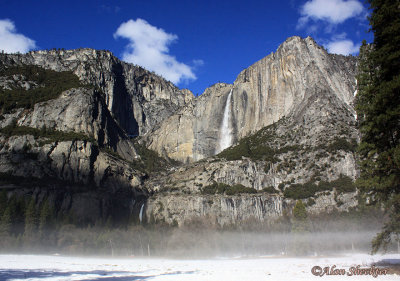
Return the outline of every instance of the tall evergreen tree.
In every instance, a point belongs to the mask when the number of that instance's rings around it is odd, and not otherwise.
[[[38,219],[36,210],[36,206],[34,198],[31,198],[25,214],[25,225],[24,234],[25,238],[33,238],[36,234],[38,223]]]
[[[1,218],[0,225],[0,235],[7,236],[11,234],[12,226],[12,211],[10,207],[7,207],[3,214]]]
[[[372,203],[384,204],[389,218],[385,223],[382,230],[373,240],[373,253],[381,247],[385,248],[390,241],[392,234],[400,234],[400,46],[400,0],[369,0],[371,15],[369,19],[374,36],[374,43],[369,47],[364,41],[360,51],[358,82],[358,92],[356,107],[360,129],[362,136],[359,151],[361,159],[361,174],[357,184],[369,197]]]
[[[309,231],[308,221],[308,217],[307,212],[305,206],[301,200],[298,200],[295,205],[293,209],[292,231],[293,232],[304,232]]]
[[[40,213],[39,222],[39,234],[41,238],[46,238],[48,233],[47,232],[51,229],[53,221],[54,214],[53,210],[50,206],[50,205],[47,199],[42,205]]]
[[[296,255],[303,255],[308,253],[310,249],[310,245],[307,240],[304,234],[310,231],[309,223],[308,218],[307,212],[305,206],[301,200],[298,200],[295,205],[293,209],[292,226],[292,238],[291,245],[289,251]]]
[[[2,216],[7,206],[7,195],[5,190],[2,190],[0,193],[0,217]]]

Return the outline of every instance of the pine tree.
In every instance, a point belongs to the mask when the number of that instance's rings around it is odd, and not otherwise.
[[[356,105],[360,131],[362,136],[359,151],[361,162],[361,174],[357,184],[368,196],[372,203],[385,205],[389,220],[385,222],[383,229],[373,240],[373,253],[381,247],[385,248],[391,239],[391,234],[400,234],[400,47],[400,0],[369,0],[371,15],[369,19],[374,36],[374,43],[369,47],[364,41],[360,51],[358,82],[358,93]]]
[[[26,239],[30,239],[34,237],[36,233],[38,224],[38,219],[36,210],[36,206],[34,198],[31,198],[25,214],[25,224],[24,235]]]
[[[3,214],[1,218],[0,227],[0,235],[4,236],[8,236],[11,234],[12,224],[12,210],[10,206],[8,207],[7,207]]]
[[[48,231],[50,231],[52,224],[53,212],[49,205],[48,200],[45,200],[45,201],[42,205],[40,213],[39,222],[39,233],[40,237],[45,238]]]
[[[3,214],[6,208],[7,204],[7,194],[5,190],[2,190],[0,193],[0,219]]]
[[[310,246],[306,239],[305,234],[310,230],[307,212],[305,206],[301,200],[298,200],[295,205],[293,209],[292,228],[292,236],[291,251],[296,255],[303,255],[308,253]]]
[[[307,212],[305,206],[301,200],[298,200],[295,205],[293,209],[293,211],[292,232],[305,232],[309,230],[308,223],[308,217]]]

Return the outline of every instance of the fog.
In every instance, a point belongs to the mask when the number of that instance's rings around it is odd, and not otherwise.
[[[110,238],[109,243],[108,255],[115,256],[134,256],[183,258],[248,257],[273,256],[325,256],[352,253],[371,253],[371,242],[377,231],[347,232],[290,233],[263,233],[228,231],[201,231],[195,232],[176,229],[178,230],[163,237],[158,233],[148,233],[148,237],[140,237],[132,243],[124,244],[117,240],[117,238]],[[388,247],[389,252],[398,252],[398,242],[394,241]],[[103,254],[107,255],[107,249],[104,249]]]
[[[296,222],[292,217],[282,217],[272,222],[263,222],[251,220],[233,225],[221,226],[214,221],[204,217],[186,221],[178,227],[169,225],[164,222],[158,222],[144,224],[134,223],[120,226],[102,225],[81,227],[70,224],[54,225],[50,228],[28,233],[4,235],[0,233],[0,254],[14,253],[21,254],[55,254],[79,256],[150,257],[186,258],[247,257],[274,256],[322,256],[349,253],[371,253],[371,241],[381,229],[382,213],[370,212],[363,215],[357,214],[324,214],[316,216],[309,216],[307,220],[300,223]],[[400,249],[398,237],[393,237],[392,241],[388,246],[388,252],[397,253]]]
[[[95,229],[87,230],[71,229],[67,233],[65,228],[57,233],[46,233],[47,240],[31,244],[27,241],[23,241],[17,246],[15,241],[10,241],[9,247],[3,245],[0,254],[10,253],[33,254],[57,254],[79,256],[137,257],[157,257],[195,259],[199,258],[240,257],[279,256],[285,257],[302,256],[324,256],[353,253],[371,253],[371,242],[378,230],[361,231],[309,232],[300,233],[286,232],[271,232],[267,233],[259,232],[202,229],[194,230],[189,230],[182,228],[175,228],[147,229],[143,227],[134,227],[127,230],[103,230]],[[399,242],[394,238],[388,246],[388,252],[393,253],[399,252]],[[3,239],[3,243],[8,241]]]
[[[308,280],[321,277],[314,276],[311,270],[316,266],[323,268],[334,266],[349,272],[352,267],[359,265],[365,269],[374,265],[384,265],[383,269],[400,267],[400,256],[398,243],[394,238],[386,254],[370,255],[371,241],[379,230],[373,223],[367,230],[361,222],[350,224],[337,224],[342,226],[340,231],[316,231],[318,224],[313,224],[314,231],[294,231],[286,223],[273,225],[251,224],[232,229],[196,222],[177,227],[162,225],[134,225],[124,228],[99,228],[95,227],[79,228],[69,225],[64,226],[55,231],[50,231],[30,242],[22,237],[19,242],[11,239],[8,249],[4,245],[5,240],[1,240],[2,248],[0,255],[0,280],[162,280]],[[398,275],[389,274],[379,276],[379,280],[398,280]],[[377,280],[372,276],[356,276],[356,280]],[[328,276],[335,280],[348,280],[348,276]],[[351,224],[358,230],[350,229]],[[334,226],[327,223],[328,228]],[[351,230],[346,232],[343,228]]]

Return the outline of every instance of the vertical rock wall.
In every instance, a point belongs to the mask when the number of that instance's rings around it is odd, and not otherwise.
[[[179,161],[196,161],[215,154],[226,101],[229,94],[232,89],[232,108],[233,140],[237,140],[257,131],[266,126],[278,121],[284,116],[288,116],[299,112],[301,104],[312,96],[322,94],[334,97],[338,106],[345,108],[351,112],[355,112],[352,106],[355,88],[355,77],[356,59],[352,57],[346,57],[329,54],[311,38],[290,37],[280,46],[277,51],[262,59],[240,73],[233,85],[225,84],[217,84],[209,88],[189,105],[180,110],[176,115],[185,115],[184,121],[172,124],[172,120],[179,121],[176,117],[161,123],[160,127],[148,136],[149,142],[149,147]],[[185,139],[179,142],[180,135]],[[168,139],[164,138],[168,131]]]

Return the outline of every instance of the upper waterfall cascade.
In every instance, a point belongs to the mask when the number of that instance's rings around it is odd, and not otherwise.
[[[216,153],[218,153],[222,151],[232,145],[232,141],[233,137],[232,138],[231,117],[231,106],[232,88],[229,93],[227,99],[225,106],[223,118],[220,130],[220,134],[219,139],[217,146]]]

